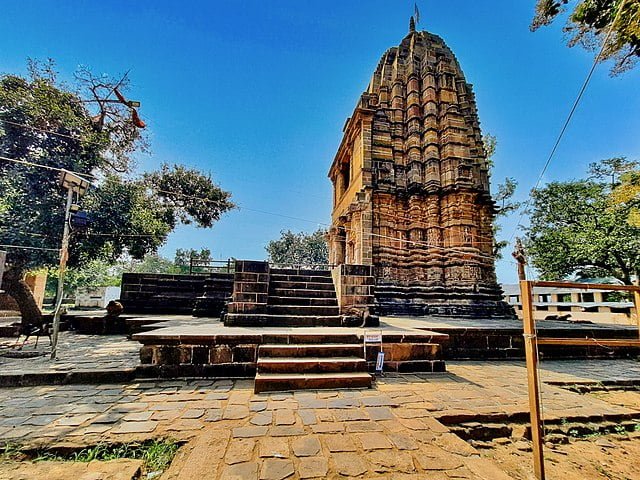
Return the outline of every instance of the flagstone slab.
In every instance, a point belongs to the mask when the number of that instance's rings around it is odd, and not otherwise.
[[[321,447],[318,437],[310,435],[298,438],[292,441],[291,446],[293,452],[295,456],[300,457],[309,457],[314,456],[320,453]]]

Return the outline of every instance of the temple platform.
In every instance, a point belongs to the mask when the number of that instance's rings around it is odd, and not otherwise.
[[[398,328],[422,329],[428,331],[434,331],[448,335],[448,340],[443,350],[443,359],[448,360],[478,360],[485,359],[500,360],[525,358],[522,321],[517,318],[482,318],[478,319],[430,316],[420,317],[399,317],[381,317],[381,320]],[[636,358],[640,353],[640,349],[636,347],[621,347],[611,348],[597,344],[597,339],[638,339],[638,327],[625,325],[554,320],[541,320],[536,322],[539,337],[580,338],[593,339],[593,346],[539,345],[539,352],[542,359],[629,358]]]
[[[256,376],[256,391],[308,388],[369,387],[372,379],[367,373],[374,371],[379,351],[384,351],[384,370],[396,372],[444,372],[446,368],[442,355],[442,344],[448,340],[448,335],[431,331],[385,323],[375,328],[325,327],[227,327],[216,319],[198,319],[198,325],[188,325],[185,318],[180,326],[174,318],[152,330],[134,334],[132,338],[142,344],[140,355],[142,367],[161,376],[173,377],[184,376]],[[379,339],[365,343],[365,334],[379,335]],[[154,325],[147,324],[144,328],[153,328]]]

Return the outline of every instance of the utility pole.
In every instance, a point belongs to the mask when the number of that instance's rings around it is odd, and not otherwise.
[[[527,263],[525,251],[520,238],[516,238],[514,249],[512,255],[517,263],[517,268],[519,282],[520,281],[526,280],[526,273],[525,268]]]
[[[6,257],[6,252],[4,251],[0,251],[0,289],[1,291],[3,276],[5,267]]]
[[[53,328],[51,340],[52,343],[51,360],[55,360],[57,356],[58,339],[60,324],[61,309],[64,295],[64,278],[68,257],[68,253],[70,230],[70,222],[73,205],[73,196],[75,192],[78,197],[86,192],[89,186],[89,182],[76,174],[65,170],[61,172],[60,179],[61,186],[67,190],[67,197],[65,209],[65,215],[62,242],[60,251],[59,268],[56,303],[53,321]]]

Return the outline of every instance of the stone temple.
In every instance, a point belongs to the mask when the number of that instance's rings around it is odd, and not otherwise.
[[[384,53],[365,92],[361,96],[351,117],[346,121],[343,138],[329,172],[334,191],[332,225],[328,235],[331,263],[370,265],[375,279],[375,310],[380,314],[495,316],[509,316],[513,313],[502,300],[494,265],[492,222],[495,214],[495,206],[490,194],[489,169],[480,129],[474,94],[454,54],[440,37],[425,31],[416,31],[412,18],[409,33],[401,42]]]

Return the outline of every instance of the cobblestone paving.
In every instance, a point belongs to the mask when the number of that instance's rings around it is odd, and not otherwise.
[[[440,388],[428,394],[441,416],[460,416],[473,413],[490,415],[502,412],[511,415],[521,412],[528,412],[528,394],[526,384],[527,377],[525,363],[521,361],[510,362],[448,362],[447,367],[455,383],[440,381]],[[601,367],[597,360],[581,360],[577,361],[541,361],[541,393],[545,419],[552,420],[571,418],[597,417],[604,414],[613,415],[638,414],[640,410],[617,406],[594,398],[590,398],[544,383],[553,381],[569,384],[584,381],[599,381],[613,379],[640,380],[640,363],[633,360],[617,360],[607,361],[607,368]],[[429,381],[424,388],[429,389],[433,381]]]
[[[378,380],[374,389],[254,394],[252,380],[142,381],[125,385],[74,385],[7,388],[0,390],[0,440],[43,445],[61,443],[84,445],[105,441],[117,442],[165,437],[191,441],[185,451],[198,452],[198,444],[208,438],[203,461],[181,463],[190,470],[173,472],[169,478],[302,478],[344,476],[371,478],[393,474],[393,478],[507,478],[488,460],[480,458],[477,451],[449,431],[438,419],[453,418],[471,419],[475,415],[510,414],[527,411],[526,372],[521,362],[453,362],[447,375],[389,375]],[[593,396],[577,394],[555,386],[543,385],[543,396],[546,418],[566,418],[617,413],[638,416],[640,409],[611,403]],[[549,362],[556,370],[575,371],[583,375],[590,370],[580,362],[563,362],[562,369]],[[635,362],[616,361],[608,367],[630,371]],[[571,374],[548,370],[542,376],[573,378]]]
[[[44,337],[40,338],[36,349],[35,338],[29,340],[22,350],[26,355],[36,352],[41,355],[30,358],[12,358],[2,355],[15,353],[16,338],[0,338],[0,374],[17,374],[54,372],[78,370],[115,369],[133,368],[139,364],[139,355],[140,343],[128,340],[123,335],[81,335],[70,332],[61,332],[59,338],[59,354],[57,361],[51,361],[49,357],[51,350],[48,338]]]
[[[541,367],[543,371],[543,381],[563,381],[567,382],[576,381],[617,381],[640,380],[640,361],[634,360],[601,360],[593,359],[591,360],[570,361],[566,360],[542,361]]]

